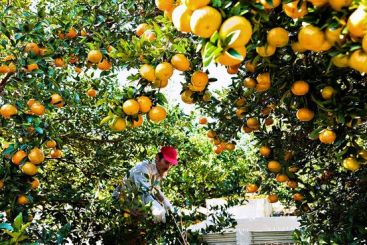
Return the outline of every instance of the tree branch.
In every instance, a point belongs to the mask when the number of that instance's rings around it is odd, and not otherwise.
[[[6,85],[12,74],[9,73],[1,80],[0,85],[0,94],[2,94]]]

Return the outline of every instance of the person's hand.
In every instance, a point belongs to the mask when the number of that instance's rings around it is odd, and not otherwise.
[[[166,212],[164,208],[158,203],[158,202],[154,201],[151,209],[152,211],[152,215],[155,222],[161,222],[165,223],[166,221]]]
[[[163,202],[164,208],[168,211],[172,212],[173,214],[174,210],[174,209],[172,205],[169,201],[170,200],[164,199]]]

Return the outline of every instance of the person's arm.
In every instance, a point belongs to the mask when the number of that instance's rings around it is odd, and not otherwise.
[[[162,202],[165,209],[170,211],[173,212],[174,210],[174,209],[172,205],[168,199],[160,189],[161,188],[157,188],[158,194],[160,197],[161,202]]]

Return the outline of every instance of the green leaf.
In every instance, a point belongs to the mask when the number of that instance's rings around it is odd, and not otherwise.
[[[9,231],[13,231],[14,229],[11,225],[10,223],[1,223],[0,225],[0,229],[8,230]]]
[[[213,34],[210,38],[210,42],[212,43],[216,43],[219,38],[219,34],[218,31],[214,31],[216,32],[214,33]]]
[[[100,126],[110,121],[113,117],[114,116],[109,115],[107,116],[100,121]]]
[[[234,31],[228,34],[224,41],[223,46],[226,47],[234,43],[239,37],[241,32],[240,30],[235,30],[237,31]]]
[[[21,229],[23,222],[23,218],[22,213],[17,214],[19,215],[14,219],[14,228],[17,232],[18,231]]]
[[[167,104],[168,102],[164,94],[162,93],[157,93],[158,103],[161,104]]]
[[[227,51],[230,55],[239,59],[243,59],[244,57],[234,49],[232,48],[228,49]]]
[[[323,127],[319,127],[321,128],[318,128],[313,131],[309,134],[309,138],[312,139],[317,139],[320,133],[323,129]]]

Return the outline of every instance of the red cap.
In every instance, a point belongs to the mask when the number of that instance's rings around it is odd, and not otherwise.
[[[170,146],[165,146],[161,148],[160,152],[163,156],[164,160],[168,162],[173,165],[177,165],[178,161],[177,158],[178,154],[176,149]]]

